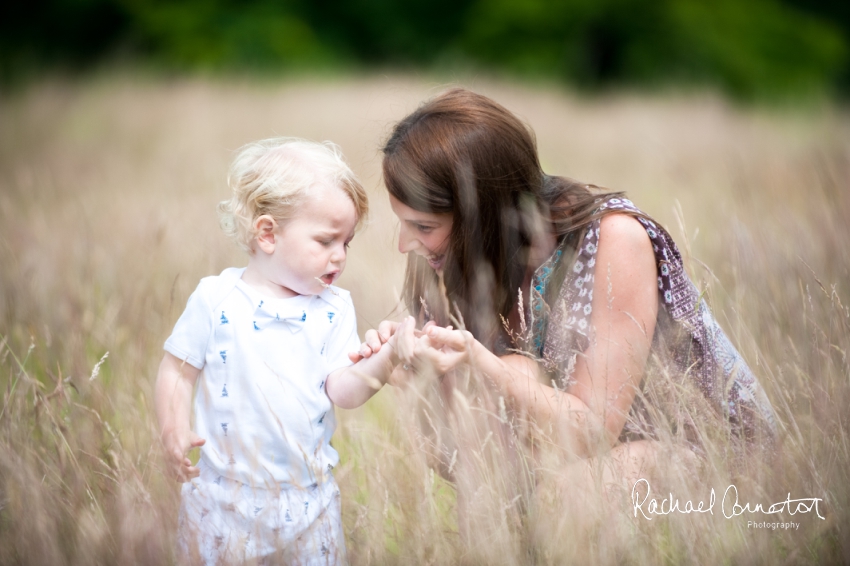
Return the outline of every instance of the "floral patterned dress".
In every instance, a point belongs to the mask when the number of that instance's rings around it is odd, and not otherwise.
[[[659,311],[647,373],[660,372],[695,387],[702,397],[739,437],[772,439],[776,428],[774,411],[757,379],[718,324],[695,286],[686,274],[679,250],[668,233],[625,198],[612,198],[600,205],[599,211],[616,211],[632,215],[643,225],[652,243],[657,265],[657,280],[659,296]],[[577,356],[586,350],[593,339],[591,321],[597,247],[601,223],[598,218],[587,230],[579,246],[563,244],[534,274],[527,314],[529,325],[529,348],[542,362],[558,388],[565,389],[570,385]],[[653,425],[644,395],[637,395],[620,439],[653,437]]]

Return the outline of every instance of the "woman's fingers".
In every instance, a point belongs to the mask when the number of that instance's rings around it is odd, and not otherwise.
[[[465,350],[458,351],[452,350],[443,350],[428,346],[422,346],[419,351],[416,359],[417,367],[421,369],[428,368],[436,374],[441,376],[451,370],[456,368],[466,362],[467,358]]]
[[[465,350],[472,336],[469,332],[461,330],[452,330],[451,327],[446,328],[442,328],[438,326],[434,326],[427,330],[426,335],[429,339],[430,343],[433,347],[438,349],[448,347],[454,350]]]
[[[394,386],[409,378],[409,372],[414,369],[421,372],[427,368],[442,374],[467,361],[467,346],[472,338],[470,332],[455,330],[450,326],[443,328],[430,321],[421,330],[417,330],[415,320],[411,315],[399,323],[382,323],[383,328],[379,328],[379,333],[390,328],[390,324],[394,325],[389,339],[401,364],[392,374],[390,381]],[[374,337],[367,334],[367,340]],[[369,346],[364,342],[364,347]]]
[[[421,330],[414,331],[417,338],[425,334],[429,328],[437,326],[435,321],[430,320],[429,321],[425,323]]]
[[[415,341],[413,349],[412,356],[408,356],[408,364],[416,368],[418,372],[429,371],[442,375],[460,365],[468,362],[468,346],[472,335],[465,331],[459,331],[435,326],[431,326]]]

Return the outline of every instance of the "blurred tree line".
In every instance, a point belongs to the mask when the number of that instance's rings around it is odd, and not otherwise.
[[[682,84],[715,85],[741,98],[773,97],[826,91],[850,95],[850,1],[812,0],[405,0],[23,0],[0,7],[0,82],[7,83],[44,68],[85,68],[110,59],[140,60],[175,69],[292,69],[358,66],[462,65],[502,70],[516,74],[559,78],[577,86]]]

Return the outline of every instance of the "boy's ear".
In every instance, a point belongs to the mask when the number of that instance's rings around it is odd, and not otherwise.
[[[262,215],[255,219],[253,227],[256,235],[257,247],[265,253],[270,254],[274,252],[276,240],[277,223],[273,217],[269,215]]]

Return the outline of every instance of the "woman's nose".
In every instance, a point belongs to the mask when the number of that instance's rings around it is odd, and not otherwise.
[[[418,247],[418,243],[416,239],[412,237],[409,230],[403,225],[401,225],[399,230],[398,245],[399,252],[406,253],[412,251]]]

